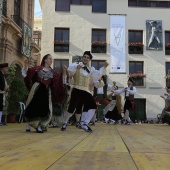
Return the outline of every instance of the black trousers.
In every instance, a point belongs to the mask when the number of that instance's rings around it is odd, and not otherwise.
[[[87,111],[86,112],[91,109],[97,109],[97,106],[93,97],[90,93],[85,91],[74,88],[73,89],[71,95],[70,103],[68,108],[68,112],[71,113],[73,113],[79,104],[82,105],[80,104],[84,105],[83,111]]]
[[[3,111],[3,94],[0,94],[0,111]]]

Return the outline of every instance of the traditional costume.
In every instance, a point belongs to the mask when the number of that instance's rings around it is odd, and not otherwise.
[[[137,93],[136,87],[132,86],[128,86],[127,88],[119,90],[116,90],[117,95],[118,94],[123,93],[125,93],[125,97],[124,112],[124,118],[125,122],[123,123],[127,124],[130,124],[129,110],[132,109],[134,109],[135,106],[134,95],[135,94]],[[130,78],[127,80],[133,83],[135,82]]]
[[[0,70],[0,126],[4,126],[3,125],[1,118],[2,119],[3,108],[5,104],[5,100],[6,94],[5,88],[7,88],[8,87],[4,73]],[[2,63],[4,64],[0,64],[0,69],[2,69],[8,67],[8,63]]]
[[[168,123],[170,126],[170,92],[167,93],[169,94],[166,94],[165,98],[164,96],[162,97],[165,101],[165,106],[163,110],[160,119],[161,117],[162,123]],[[168,87],[167,89],[169,92],[170,88],[170,87]]]
[[[74,77],[73,78],[72,84],[73,88],[71,93],[71,97],[69,106],[67,112],[65,112],[64,117],[64,123],[62,127],[61,126],[61,130],[66,130],[67,122],[70,117],[71,117],[79,103],[82,102],[84,105],[84,109],[86,112],[86,117],[82,126],[82,128],[86,131],[92,131],[88,126],[88,124],[93,116],[97,107],[93,97],[90,92],[90,91],[89,87],[96,81],[97,81],[104,75],[106,71],[105,67],[101,68],[99,72],[97,69],[96,71],[94,67],[89,67],[85,65],[82,63],[76,64],[78,63],[72,63],[68,68],[67,70],[70,76]],[[83,53],[85,54],[83,55],[88,55],[92,60],[92,56],[89,51],[87,51]],[[81,65],[81,69],[77,69],[78,64],[79,65]]]
[[[121,96],[119,94],[115,94],[116,92],[116,91],[115,89],[115,93],[112,94],[111,99],[110,106],[107,113],[105,114],[105,118],[108,119],[108,122],[113,122],[114,124],[118,121],[122,120],[122,116],[121,115],[122,111]]]
[[[46,130],[52,117],[52,102],[55,103],[62,103],[63,100],[65,96],[66,92],[65,86],[63,84],[66,80],[67,79],[60,74],[51,69],[48,71],[44,71],[43,67],[41,66],[37,66],[27,69],[23,68],[22,70],[22,74],[25,78],[24,80],[27,87],[30,91],[26,104],[25,115],[26,120],[29,124],[29,125],[33,127],[37,130],[38,127],[41,127],[42,130]]]

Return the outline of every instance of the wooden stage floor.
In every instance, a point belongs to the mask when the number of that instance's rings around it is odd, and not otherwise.
[[[92,127],[94,131],[93,133],[88,133],[73,126],[68,126],[66,131],[61,132],[59,128],[49,128],[47,133],[39,134],[34,132],[26,133],[25,130],[25,123],[21,124],[8,124],[8,126],[0,127],[0,170],[46,170],[44,169],[53,170],[138,170],[170,170],[170,126],[158,124],[159,125],[144,124],[140,124],[127,126],[123,125],[110,125],[102,123],[98,123]]]

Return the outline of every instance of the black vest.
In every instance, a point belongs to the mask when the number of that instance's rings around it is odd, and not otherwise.
[[[106,83],[103,87],[103,91],[104,93],[102,97],[103,98],[107,98],[107,89],[108,85]],[[98,93],[97,95],[97,88],[95,86],[94,89],[93,97],[97,97]]]
[[[125,99],[130,100],[134,100],[134,94],[129,94],[128,98],[127,96],[126,98],[126,92],[125,94]],[[131,85],[130,90],[133,90],[133,86],[132,87]]]

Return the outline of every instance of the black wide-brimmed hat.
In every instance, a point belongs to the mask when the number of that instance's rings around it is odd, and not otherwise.
[[[84,56],[85,55],[89,55],[90,59],[94,58],[93,57],[91,53],[89,52],[91,51],[85,51],[83,55]]]
[[[8,63],[1,63],[0,66],[0,68],[3,68],[8,67]]]

